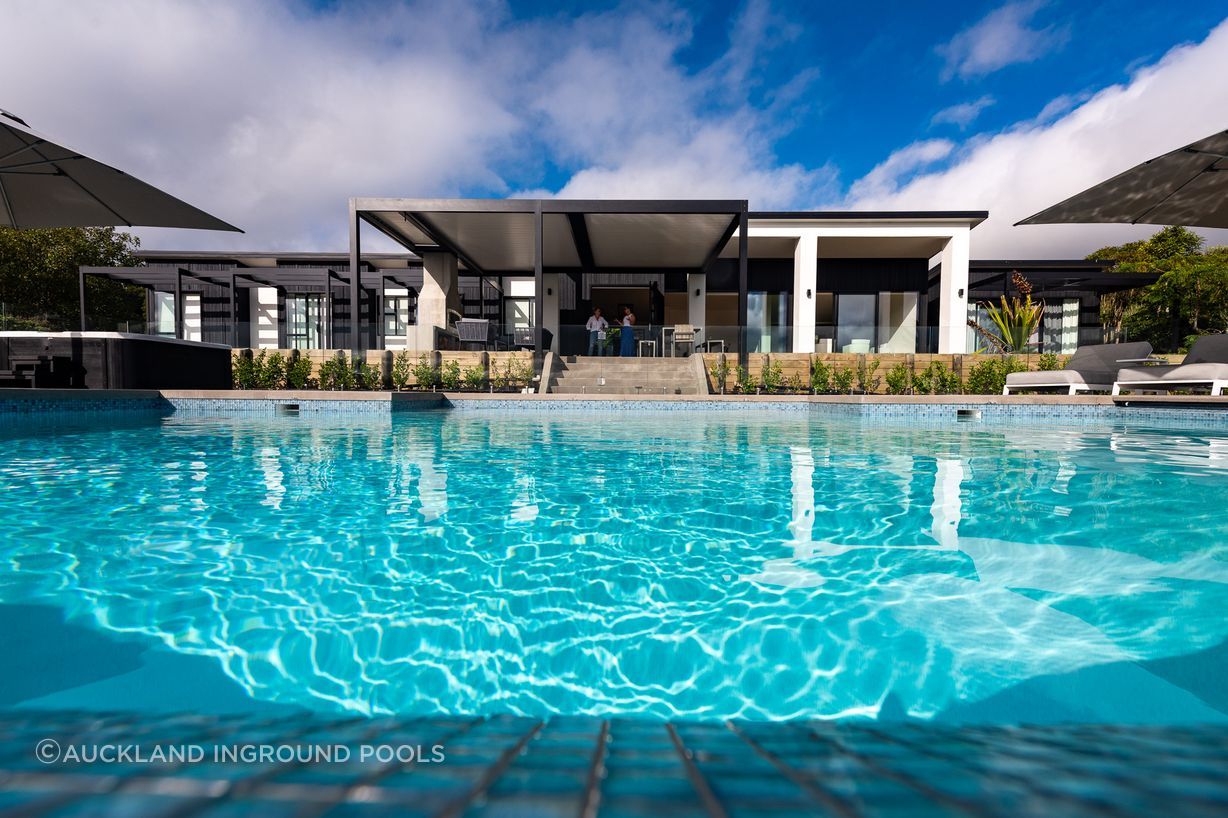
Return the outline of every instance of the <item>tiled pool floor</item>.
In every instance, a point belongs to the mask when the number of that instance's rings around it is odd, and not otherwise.
[[[374,816],[806,816],[1220,816],[1228,809],[1228,729],[1074,726],[952,728],[913,723],[755,723],[707,724],[560,718],[544,722],[521,718],[398,720],[178,716],[161,718],[8,711],[0,715],[0,816],[313,816],[317,815]],[[298,747],[299,758],[267,762],[214,759],[215,748]],[[63,761],[69,748],[126,747],[133,758],[125,763]],[[134,758],[177,747],[200,747],[205,759],[139,763]],[[431,759],[438,744],[442,761],[358,760],[365,746],[374,754],[414,748],[419,759]],[[35,748],[51,738],[61,760],[43,763]]]

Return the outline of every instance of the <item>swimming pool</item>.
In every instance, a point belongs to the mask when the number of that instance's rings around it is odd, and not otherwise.
[[[813,417],[787,412],[514,413],[429,411],[381,417],[149,417],[5,426],[0,464],[0,648],[5,661],[0,706],[124,710],[252,710],[292,708],[319,712],[635,716],[711,721],[867,717],[1008,723],[1062,720],[1171,723],[1228,721],[1228,617],[1228,432],[1098,422],[972,423]]]

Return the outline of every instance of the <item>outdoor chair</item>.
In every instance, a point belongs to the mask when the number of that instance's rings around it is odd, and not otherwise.
[[[679,344],[685,344],[689,347],[691,351],[694,351],[696,336],[696,330],[693,325],[685,324],[680,324],[674,326],[669,347],[670,349],[670,357],[674,357]]]
[[[1166,392],[1171,390],[1208,387],[1213,396],[1221,395],[1228,384],[1228,334],[1215,334],[1199,337],[1191,347],[1182,364],[1145,367],[1133,367],[1120,369],[1112,388],[1112,394],[1118,395],[1123,388],[1132,391],[1151,391]]]
[[[1008,395],[1018,390],[1039,391],[1059,390],[1071,395],[1088,391],[1110,391],[1119,372],[1126,363],[1136,363],[1148,359],[1152,350],[1151,344],[1144,342],[1094,345],[1079,347],[1062,370],[1008,373],[1002,395]]]
[[[455,326],[458,335],[458,339],[461,344],[479,344],[485,349],[493,345],[492,324],[488,319],[462,318],[456,321]]]

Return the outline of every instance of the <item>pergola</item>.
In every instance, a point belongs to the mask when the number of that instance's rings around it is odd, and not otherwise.
[[[239,327],[237,294],[239,290],[266,287],[284,291],[291,287],[319,288],[322,293],[330,293],[333,283],[351,287],[358,280],[345,269],[310,267],[234,267],[229,269],[201,271],[178,265],[153,265],[141,267],[81,267],[79,274],[79,294],[81,331],[87,331],[85,276],[94,276],[143,287],[150,291],[173,293],[175,297],[175,338],[184,339],[184,281],[223,287],[229,291],[230,328],[231,346],[238,346]],[[408,269],[379,269],[381,302],[386,284],[415,291],[417,282]],[[324,329],[331,349],[336,329],[332,298],[324,298]],[[357,298],[351,297],[351,321],[354,325],[351,337],[356,337],[360,326]]]
[[[738,324],[746,325],[748,302],[747,269],[747,200],[632,200],[351,198],[350,203],[350,287],[358,289],[361,275],[357,261],[361,254],[360,225],[364,221],[424,259],[424,284],[430,273],[428,260],[434,254],[452,255],[471,275],[486,276],[533,273],[535,285],[535,351],[543,350],[544,276],[547,270],[586,275],[601,272],[681,271],[705,274],[734,234],[738,232]]]
[[[1012,289],[1010,281],[1013,272],[1022,271],[1037,292],[1042,293],[1047,290],[1077,289],[1105,293],[1127,290],[1154,284],[1160,277],[1160,273],[1121,273],[1111,272],[1115,262],[1091,260],[993,260],[974,262],[970,267],[970,288],[977,289],[1000,286],[1004,295]],[[931,274],[931,284],[936,283],[936,277]]]

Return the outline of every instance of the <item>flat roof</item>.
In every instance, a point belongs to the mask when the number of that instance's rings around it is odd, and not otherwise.
[[[193,270],[177,264],[157,264],[148,266],[126,267],[84,266],[79,269],[84,275],[102,277],[163,292],[172,292],[181,285],[191,290],[205,284],[230,288],[233,277],[234,289],[300,287],[318,288],[323,291],[326,276],[331,286],[350,286],[348,273],[344,266],[340,271],[325,266],[307,267],[275,266],[263,267],[236,267],[218,270]],[[380,268],[366,275],[380,277],[386,282],[417,291],[422,285],[422,268]],[[175,256],[183,261],[197,256]]]
[[[971,227],[977,226],[988,218],[990,212],[983,210],[912,210],[890,211],[752,211],[748,213],[749,220],[778,221],[807,220],[812,221],[877,221],[882,222],[905,221],[933,221],[969,223]]]
[[[343,267],[349,267],[349,251],[334,252],[288,251],[219,251],[157,250],[138,250],[133,255],[151,262],[194,262],[215,263],[230,262],[241,267],[278,267],[280,262],[295,262],[301,264],[335,263]],[[399,253],[362,253],[362,260],[374,266],[402,267],[420,263],[419,257],[409,252]]]
[[[541,213],[541,266],[584,270],[644,268],[705,270],[748,212],[746,200],[675,199],[671,200],[467,199],[352,198],[352,213],[417,254],[442,251],[454,254],[466,268],[484,273],[533,271],[536,263],[535,215]]]

